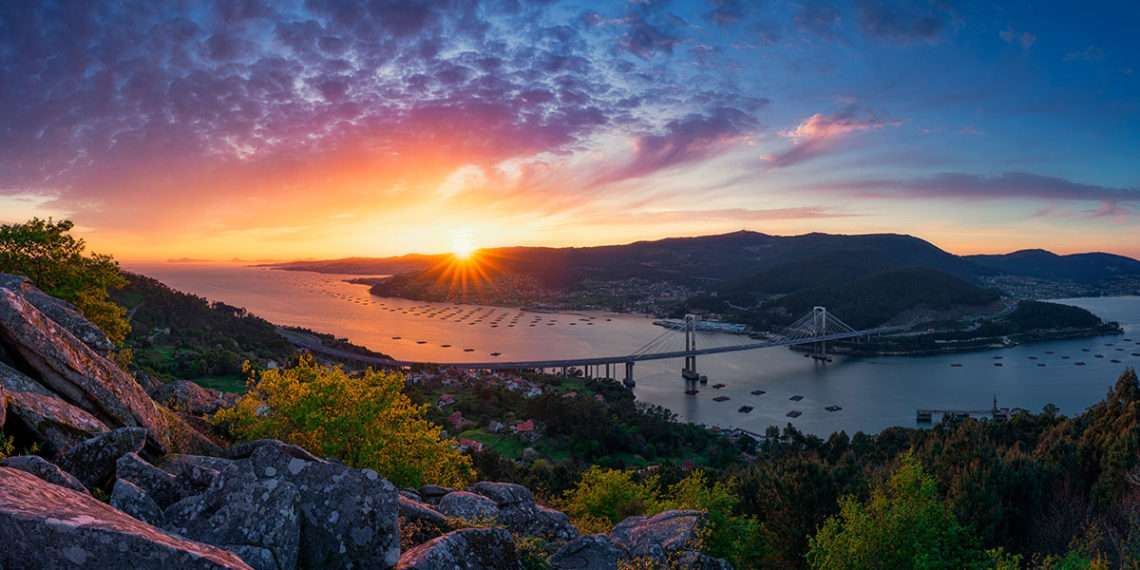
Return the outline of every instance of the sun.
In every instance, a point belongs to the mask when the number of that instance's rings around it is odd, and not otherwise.
[[[452,252],[455,257],[459,259],[464,260],[471,258],[477,249],[469,232],[458,232],[454,234],[452,244]]]

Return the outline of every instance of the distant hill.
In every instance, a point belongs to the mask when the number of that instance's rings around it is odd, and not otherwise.
[[[966,279],[992,271],[975,265],[918,238],[897,234],[835,235],[815,233],[796,236],[773,236],[748,230],[718,235],[643,241],[620,245],[574,248],[506,247],[480,250],[479,255],[491,277],[504,274],[532,276],[547,288],[566,288],[586,279],[609,280],[640,278],[655,281],[669,281],[693,285],[741,282],[767,271],[804,264],[814,265],[825,272],[827,260],[841,260],[849,264],[856,260],[880,260],[884,267],[920,266],[940,270]],[[354,258],[326,261],[299,262],[271,265],[283,269],[366,275],[445,271],[452,257],[445,255],[413,255],[389,258]]]
[[[868,328],[886,323],[900,313],[918,307],[940,310],[961,306],[983,306],[998,300],[1001,296],[997,291],[981,288],[962,279],[941,271],[925,268],[912,267],[903,269],[892,269],[843,282],[834,281],[822,286],[804,288],[769,303],[767,307],[778,307],[784,309],[785,314],[796,316],[807,313],[813,306],[822,304],[855,328]]]
[[[278,268],[366,275],[395,275],[372,286],[373,294],[431,301],[459,300],[488,304],[520,305],[546,302],[574,306],[574,299],[587,299],[581,306],[620,308],[639,303],[640,309],[669,314],[698,309],[757,325],[776,325],[822,303],[860,327],[884,323],[907,311],[986,310],[1001,294],[987,285],[1011,281],[1007,277],[1024,277],[1047,282],[1078,282],[1098,285],[1120,277],[1140,276],[1140,261],[1114,255],[1099,253],[1060,256],[1043,250],[1027,250],[1004,255],[957,256],[914,236],[895,234],[839,235],[816,233],[793,236],[775,236],[746,230],[727,234],[637,242],[620,245],[569,248],[509,247],[479,250],[476,264],[463,265],[449,255],[412,255],[390,258],[360,258],[284,264]],[[635,297],[648,290],[632,279],[678,286],[668,294],[655,297],[647,304]],[[1014,279],[1012,285],[1023,289],[1015,294],[1031,296],[1037,292]]]
[[[1041,249],[1028,249],[1000,255],[979,255],[963,256],[965,260],[975,264],[1001,273],[1050,280],[1067,280],[1082,283],[1096,283],[1121,277],[1140,276],[1140,261],[1127,257],[1105,253],[1087,253],[1060,255]]]

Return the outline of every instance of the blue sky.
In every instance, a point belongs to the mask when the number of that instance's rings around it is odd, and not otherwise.
[[[910,232],[956,252],[1004,251],[1039,246],[1061,251],[1106,250],[1140,257],[1140,5],[1134,2],[766,1],[705,0],[584,2],[504,0],[494,2],[292,1],[229,0],[217,2],[7,2],[0,11],[0,220],[47,214],[72,217],[95,245],[124,257],[319,257],[445,250],[458,232],[480,245],[578,245],[748,229],[782,234],[811,232]]]

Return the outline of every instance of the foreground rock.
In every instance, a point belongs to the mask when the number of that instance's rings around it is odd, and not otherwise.
[[[0,467],[7,467],[20,470],[31,474],[47,482],[67,488],[85,494],[90,494],[82,482],[70,474],[39,456],[30,455],[28,456],[18,456],[10,457],[0,461]]]
[[[167,421],[152,400],[137,382],[115,364],[91,348],[62,326],[42,312],[14,289],[0,287],[0,341],[8,352],[14,353],[42,384],[59,396],[111,426],[140,426],[146,428],[152,443],[158,450],[167,451],[170,447]]]
[[[512,536],[506,529],[480,529],[470,528],[451,532],[411,549],[401,557],[396,568],[402,570],[452,570],[505,570],[521,568],[521,564],[516,551]]]
[[[354,469],[318,459],[299,448],[275,441],[265,440],[231,448],[232,460],[216,459],[204,460],[183,458],[177,463],[186,471],[197,469],[213,481],[203,493],[186,498],[170,506],[164,513],[170,530],[212,544],[233,549],[256,568],[391,568],[400,558],[397,494],[394,486],[370,470]]]
[[[5,408],[9,413],[6,422],[8,432],[22,434],[39,444],[44,453],[56,454],[84,440],[109,430],[104,423],[89,413],[65,401],[37,382],[7,365],[0,363],[0,389],[4,394]]]
[[[615,526],[609,535],[610,540],[625,551],[627,558],[647,558],[664,561],[673,555],[699,549],[699,532],[703,528],[707,514],[701,511],[683,510],[675,510],[660,513],[651,517],[641,516],[630,517]]]
[[[245,561],[258,570],[282,570],[296,568],[300,549],[299,504],[300,494],[296,486],[276,479],[261,481],[249,466],[234,464],[224,471],[206,493],[185,499],[171,506],[164,514],[168,529],[181,535],[237,552]]]
[[[232,553],[210,546],[175,537],[119,511],[89,496],[44,481],[23,471],[0,467],[0,546],[0,568],[26,568],[34,560],[34,567],[51,568],[128,568],[135,570],[210,569],[249,570],[249,566]]]
[[[530,536],[535,536],[550,540],[571,540],[579,535],[564,513],[537,504],[530,489],[517,484],[484,481],[476,483],[470,487],[470,491],[477,493],[494,501],[498,511],[497,522],[504,525],[513,532]]]
[[[110,355],[115,347],[102,330],[89,321],[71,304],[43,292],[34,286],[29,279],[21,276],[0,273],[0,288],[6,288],[16,293],[69,332],[102,357]]]
[[[64,469],[75,476],[89,488],[94,488],[109,482],[113,477],[117,460],[124,455],[142,450],[146,440],[146,432],[141,428],[120,428],[84,441],[74,446],[58,458],[58,464]]]
[[[599,534],[588,536],[582,536],[567,543],[552,556],[549,561],[554,570],[615,570],[624,556],[624,552],[614,544],[606,535]]]
[[[165,522],[163,512],[156,502],[142,489],[129,481],[118,479],[113,487],[109,501],[112,506],[133,517],[149,524],[161,527]]]
[[[197,416],[211,415],[224,407],[232,406],[237,400],[237,394],[224,394],[218,391],[202,387],[193,382],[185,380],[179,380],[158,385],[149,391],[152,398],[174,410]]]

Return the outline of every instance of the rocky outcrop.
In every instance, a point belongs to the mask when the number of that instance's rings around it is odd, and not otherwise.
[[[159,527],[163,526],[165,521],[161,508],[143,489],[128,481],[120,479],[115,482],[109,501],[112,506],[137,519]]]
[[[258,570],[283,570],[296,568],[300,549],[299,503],[300,494],[296,486],[278,479],[260,480],[249,465],[234,465],[224,470],[206,493],[186,498],[174,504],[164,512],[167,529],[189,538],[228,549],[242,546],[247,548],[241,555],[244,560]]]
[[[441,498],[437,507],[440,512],[447,516],[460,518],[470,522],[479,522],[494,521],[499,516],[499,511],[494,501],[481,495],[465,491],[455,491]]]
[[[44,481],[30,474],[15,469],[0,467],[0,558],[0,567],[5,568],[70,568],[129,568],[136,570],[200,569],[205,570],[249,570],[250,566],[230,552],[174,536],[124,513],[89,496]]]
[[[513,532],[529,536],[536,536],[551,540],[571,540],[579,535],[565,514],[537,504],[530,490],[518,484],[493,482],[478,482],[468,489],[494,501],[498,513],[495,521],[504,525]]]
[[[249,443],[231,450],[232,459],[180,456],[163,466],[193,478],[212,481],[205,491],[172,504],[164,513],[170,530],[192,538],[230,549],[240,544],[251,548],[233,550],[254,567],[290,569],[297,566],[313,568],[389,568],[399,560],[398,495],[394,486],[370,470],[353,469],[316,458],[299,447],[269,440]]]
[[[7,467],[20,470],[31,474],[50,483],[62,486],[84,494],[91,494],[81,481],[57,466],[38,456],[29,455],[9,457],[0,461],[0,467]]]
[[[173,410],[197,416],[211,415],[224,407],[232,406],[238,399],[237,394],[227,394],[214,390],[202,387],[193,382],[185,380],[178,380],[157,386],[148,392],[154,400],[165,405]]]
[[[120,428],[84,441],[72,447],[59,457],[58,464],[65,470],[74,475],[89,488],[94,488],[109,482],[113,477],[117,460],[124,455],[142,450],[146,440],[146,432],[141,428]]]
[[[15,354],[22,364],[42,384],[64,400],[84,410],[110,426],[139,426],[147,428],[151,442],[157,450],[166,451],[170,448],[167,425],[154,402],[134,379],[112,362],[75,337],[71,332],[50,318],[12,289],[0,288],[0,341],[8,352]]]
[[[180,483],[176,476],[152,465],[144,460],[136,453],[131,452],[121,456],[116,462],[115,475],[120,481],[124,480],[136,485],[147,493],[160,507],[165,508],[190,494],[188,487]]]
[[[58,324],[98,354],[108,357],[114,349],[114,345],[100,329],[88,320],[71,304],[40,291],[25,277],[8,274],[0,274],[0,288],[8,289],[16,293],[53,321]]]
[[[483,529],[469,528],[451,532],[411,549],[401,557],[396,568],[402,570],[438,570],[442,569],[455,570],[506,570],[522,568],[511,533],[504,529]]]
[[[87,412],[63,400],[37,382],[0,362],[0,389],[4,392],[5,408],[9,416],[6,420],[9,432],[25,434],[28,438],[38,443],[45,454],[56,454],[83,440],[109,430],[105,424]]]
[[[699,546],[699,531],[703,528],[707,514],[701,511],[683,510],[666,511],[650,517],[642,516],[629,517],[614,527],[609,536],[610,540],[625,552],[628,558],[648,558],[656,560],[666,560],[671,555],[696,550]]]
[[[587,536],[582,536],[571,541],[562,546],[549,560],[551,567],[556,570],[615,570],[624,556],[624,551],[619,548],[604,534]]]

